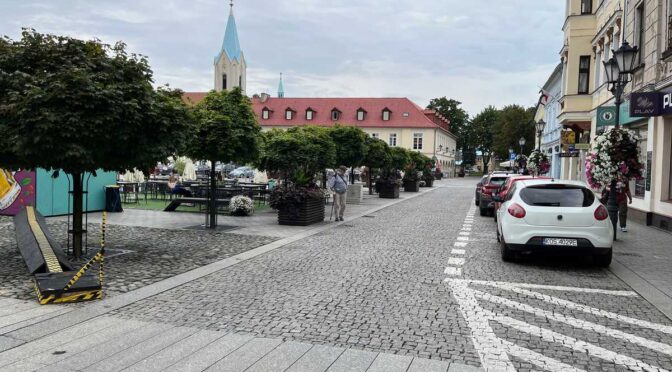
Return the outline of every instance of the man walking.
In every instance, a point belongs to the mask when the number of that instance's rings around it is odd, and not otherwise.
[[[346,206],[346,200],[348,184],[345,174],[348,168],[344,166],[340,166],[337,170],[335,175],[331,178],[329,180],[327,184],[328,188],[334,193],[334,206],[336,213],[336,221],[343,221],[343,217]]]

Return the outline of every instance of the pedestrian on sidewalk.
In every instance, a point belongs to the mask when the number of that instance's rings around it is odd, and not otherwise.
[[[629,188],[629,184],[627,182],[623,184],[619,183],[617,187],[617,201],[619,209],[618,216],[620,227],[622,232],[627,232],[627,224],[628,204],[632,204],[632,197],[631,192]],[[609,194],[610,190],[610,186],[607,186],[603,191],[601,200],[605,206],[608,202]]]
[[[327,183],[328,188],[334,193],[333,204],[334,202],[334,208],[336,212],[336,221],[344,221],[343,217],[346,206],[346,200],[348,184],[345,174],[347,170],[347,167],[342,165],[336,171],[333,177],[330,178]]]

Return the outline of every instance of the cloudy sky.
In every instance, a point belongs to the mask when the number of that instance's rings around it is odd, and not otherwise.
[[[459,100],[472,115],[487,105],[501,106],[512,103],[531,105],[537,101],[538,91],[559,60],[558,52],[561,48],[564,1],[548,0],[236,0],[234,8],[241,43],[248,65],[248,94],[267,92],[276,94],[279,73],[284,72],[286,96],[299,97],[336,96],[408,97],[424,107],[432,97],[445,96]],[[213,87],[213,58],[221,46],[229,10],[228,0],[0,0],[0,34],[18,38],[22,27],[88,39],[95,37],[110,43],[123,39],[131,51],[148,56],[154,71],[156,84],[169,84],[187,91],[206,91]]]

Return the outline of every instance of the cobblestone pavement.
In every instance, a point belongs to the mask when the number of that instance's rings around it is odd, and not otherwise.
[[[147,285],[272,242],[278,238],[204,231],[166,229],[113,225],[107,225],[106,247],[108,252],[105,262],[106,295],[113,295],[134,290]],[[0,222],[0,296],[11,297],[22,299],[35,299],[34,290],[24,262],[17,248],[13,224],[9,218],[3,217]],[[67,242],[67,223],[63,221],[46,220],[52,234],[64,248]],[[93,256],[99,247],[100,225],[89,224],[89,254]]]
[[[362,218],[239,264],[116,311],[114,316],[220,331],[249,334],[279,339],[421,357],[485,367],[490,370],[612,371],[631,370],[672,370],[672,322],[608,271],[594,267],[589,259],[533,257],[513,263],[501,262],[492,218],[474,216],[472,179],[447,181],[436,191],[378,212],[371,218]]]

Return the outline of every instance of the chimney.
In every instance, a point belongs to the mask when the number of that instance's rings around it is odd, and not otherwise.
[[[261,103],[265,103],[268,99],[269,97],[270,99],[270,95],[266,93],[261,93],[260,97],[260,101]]]

